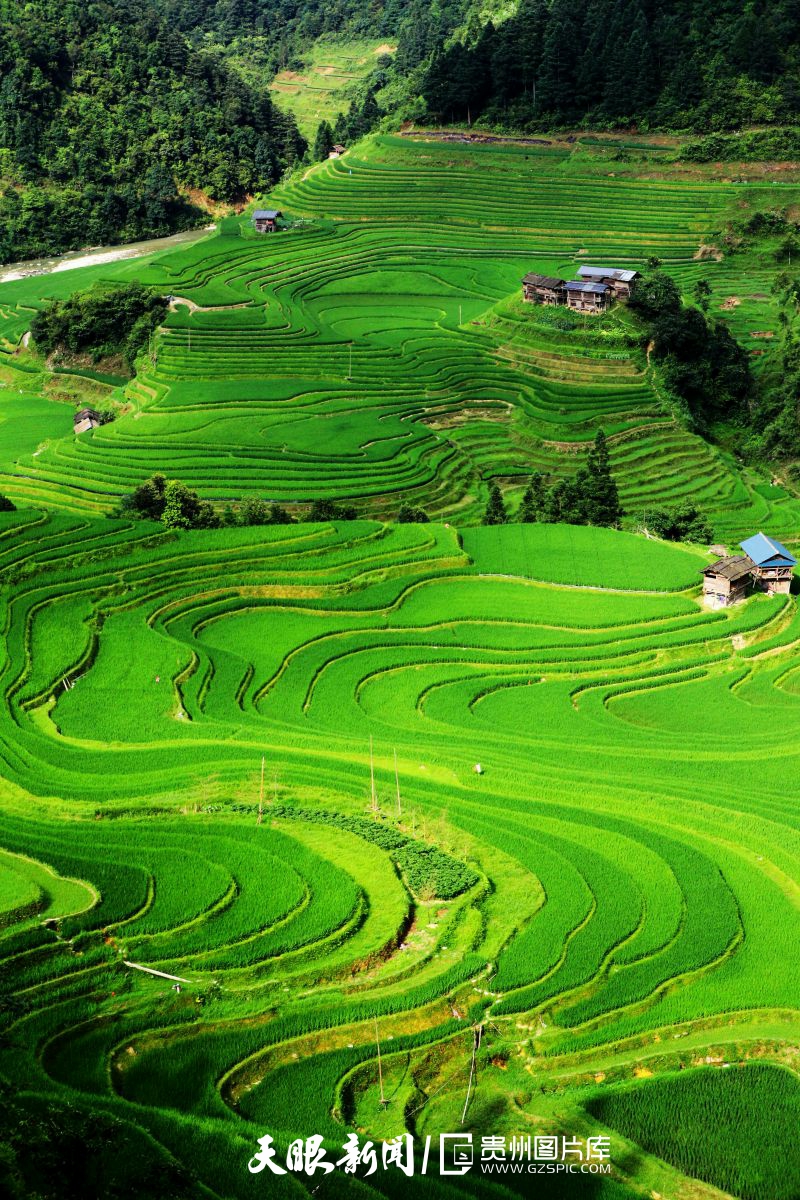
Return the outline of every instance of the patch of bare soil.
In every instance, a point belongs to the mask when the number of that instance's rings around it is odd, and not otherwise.
[[[393,46],[388,43],[383,43],[374,50],[375,57],[384,54],[394,54],[398,46]]]
[[[181,189],[182,194],[195,206],[208,213],[216,218],[227,215],[233,210],[240,212],[245,205],[238,206],[214,201],[200,189],[186,187]]]
[[[763,339],[770,339],[774,337],[774,332],[770,330],[765,331],[751,331],[750,336],[754,338]]]
[[[486,420],[498,423],[507,423],[510,417],[510,409],[487,408],[473,407],[458,411],[438,414],[425,415],[420,418],[420,422],[435,430],[443,430],[455,428],[468,424],[476,420]]]
[[[716,261],[721,261],[723,257],[722,251],[716,245],[710,244],[701,244],[693,256],[695,260],[713,259]]]
[[[721,310],[726,311],[734,309],[741,304],[740,298],[736,296],[730,296],[720,306]]]
[[[120,355],[114,355],[97,358],[93,358],[91,354],[79,354],[69,353],[63,350],[58,350],[48,358],[46,364],[49,369],[59,368],[63,372],[68,372],[72,369],[91,370],[101,374],[113,375],[125,378],[131,378],[131,371],[125,359]],[[83,377],[75,377],[81,381],[77,386],[84,388],[88,385],[108,390],[108,385],[96,380],[87,380]]]

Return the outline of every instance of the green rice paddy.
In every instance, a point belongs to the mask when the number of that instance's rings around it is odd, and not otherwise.
[[[532,308],[518,299],[520,275],[531,268],[573,275],[581,261],[602,259],[640,267],[649,254],[660,255],[688,288],[701,273],[711,280],[715,306],[742,290],[738,260],[697,260],[693,257],[744,192],[724,183],[617,180],[588,166],[578,175],[564,150],[446,145],[375,136],[338,159],[299,174],[272,197],[292,222],[281,235],[254,235],[246,219],[223,221],[216,235],[157,257],[4,284],[1,316],[0,487],[19,502],[100,515],[154,469],[175,476],[220,503],[255,493],[291,505],[325,496],[353,501],[365,514],[391,518],[402,503],[422,504],[435,516],[474,524],[495,478],[519,494],[532,468],[554,476],[575,470],[599,426],[606,431],[629,523],[636,525],[653,505],[692,499],[710,514],[718,537],[733,540],[760,526],[794,540],[800,507],[791,493],[764,494],[764,483],[678,424],[660,396],[644,355],[631,344],[624,310],[597,321]],[[119,419],[87,436],[73,437],[68,409],[40,400],[42,382],[28,356],[15,352],[38,304],[97,279],[135,277],[179,297],[135,382],[115,390],[98,380]],[[60,374],[48,390],[62,395],[92,381]],[[777,187],[752,185],[746,203],[773,203]],[[722,312],[746,341],[742,305]],[[767,332],[778,316],[769,303],[755,321]],[[778,188],[788,203],[798,189]]]
[[[313,45],[304,58],[302,70],[288,69],[278,72],[270,85],[270,90],[279,106],[292,112],[302,133],[312,145],[319,123],[325,119],[333,125],[339,113],[348,109],[355,87],[375,69],[379,55],[392,52],[396,47],[388,43],[375,40],[349,41],[342,42],[320,39]]]
[[[624,313],[570,331],[513,298],[521,273],[534,267],[572,271],[581,251],[634,263],[659,252],[691,283],[696,249],[728,202],[724,185],[636,184],[577,180],[554,151],[484,150],[382,137],[285,185],[275,201],[297,221],[289,232],[257,239],[239,222],[178,253],[4,285],[0,484],[20,509],[0,516],[0,963],[4,992],[0,1075],[24,1089],[28,1105],[101,1114],[196,1173],[190,1196],[244,1199],[265,1181],[246,1172],[258,1138],[270,1132],[279,1148],[318,1132],[336,1157],[350,1129],[376,1139],[429,1134],[609,1136],[612,1176],[540,1182],[549,1197],[711,1196],[712,1185],[747,1200],[789,1199],[796,1175],[763,1170],[756,1137],[733,1149],[734,1124],[764,1132],[767,1107],[778,1113],[764,1155],[796,1161],[800,899],[797,599],[757,596],[729,610],[705,611],[698,593],[706,552],[614,531],[562,526],[476,527],[488,480],[522,481],[532,468],[561,470],[567,452],[606,428],[629,512],[667,498],[701,498],[725,538],[759,528],[797,542],[797,501],[678,427],[661,406],[648,366],[626,345]],[[143,278],[179,296],[144,372],[126,387],[82,376],[52,379],[18,345],[37,304],[96,278]],[[216,501],[254,493],[292,504],[327,495],[359,502],[361,521],[167,534],[159,525],[107,517],[115,499],[156,469],[179,477]],[[320,1195],[455,1197],[454,1184],[391,1174],[321,1181]],[[75,439],[70,419],[82,391],[129,407],[114,423]],[[465,1177],[466,1195],[505,1196],[530,1182]],[[440,518],[427,525],[396,525],[386,518],[409,498]],[[266,1180],[276,1198],[305,1194],[294,1176]],[[693,1138],[675,1141],[675,1111],[688,1113]],[[702,1139],[726,1105],[735,1117]]]

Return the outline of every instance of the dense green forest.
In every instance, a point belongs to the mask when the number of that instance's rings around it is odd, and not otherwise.
[[[332,133],[350,142],[388,113],[442,122],[475,121],[522,130],[574,124],[623,125],[702,131],[695,157],[777,157],[800,152],[790,134],[751,134],[752,147],[726,135],[743,123],[776,124],[792,121],[800,100],[800,0],[712,0],[701,5],[689,0],[522,0],[514,14],[495,25],[472,0],[370,0],[279,0],[269,7],[259,0],[105,0],[87,4],[72,0],[0,0],[0,261],[99,243],[161,235],[201,221],[197,192],[215,201],[235,201],[272,185],[308,149],[291,116],[275,107],[266,88],[276,69],[300,65],[303,52],[320,35],[391,37],[398,51],[383,62],[368,86]]]
[[[797,112],[800,10],[799,0],[591,0],[583,5],[570,0],[522,0],[515,16],[496,27],[490,22],[481,29],[471,22],[468,36],[448,47],[442,40],[432,55],[426,45],[424,23],[408,30],[397,53],[405,63],[421,65],[419,87],[430,115],[446,122],[479,116],[521,128],[580,122],[600,124],[627,123],[697,131],[733,129],[740,123],[793,121]]]
[[[71,0],[0,0],[0,179],[0,261],[98,243],[156,236],[197,223],[202,215],[182,193],[195,188],[215,200],[232,200],[273,183],[306,149],[292,117],[275,109],[265,86],[253,87],[215,52],[195,48],[153,8],[133,0],[109,0],[87,4]]]

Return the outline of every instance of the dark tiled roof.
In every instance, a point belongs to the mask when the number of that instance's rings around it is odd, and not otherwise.
[[[746,556],[729,556],[721,559],[703,569],[702,574],[721,576],[733,582],[749,574],[752,570],[754,565],[751,559]]]
[[[253,220],[266,219],[271,219],[273,220],[282,215],[281,210],[270,210],[256,209],[253,214]]]
[[[564,286],[564,280],[559,278],[542,275],[534,273],[527,273],[524,277],[522,282],[528,285],[551,289],[562,289]]]

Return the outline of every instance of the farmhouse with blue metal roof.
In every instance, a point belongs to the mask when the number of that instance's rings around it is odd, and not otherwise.
[[[771,594],[789,594],[795,565],[798,560],[780,543],[760,532],[739,544],[744,555],[733,557],[725,557],[703,569],[703,590],[705,602],[713,607],[728,606],[744,598],[749,587]]]
[[[604,284],[610,288],[617,299],[628,299],[636,282],[640,276],[636,270],[581,265],[578,270],[579,279],[597,284]]]
[[[634,270],[581,265],[578,271],[578,280],[567,282],[559,278],[529,273],[522,279],[524,300],[545,304],[565,304],[573,310],[584,313],[602,313],[614,299],[629,299],[640,273]]]
[[[797,560],[780,542],[760,532],[740,544],[741,548],[753,563],[751,574],[753,585],[770,594],[789,594],[793,572]]]

